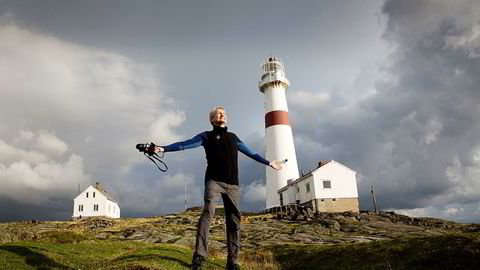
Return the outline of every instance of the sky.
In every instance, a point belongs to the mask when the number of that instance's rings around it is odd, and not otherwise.
[[[35,219],[46,220],[71,219],[74,197],[82,190],[98,181],[119,201],[123,217],[153,216],[183,211],[186,185],[188,207],[201,205],[206,162],[203,148],[166,154],[164,160],[170,169],[163,174],[135,149],[135,144],[149,142],[163,145],[186,139],[211,128],[207,114],[214,105],[225,105],[229,120],[228,128],[256,151],[264,156],[264,96],[258,89],[261,60],[270,56],[283,58],[291,85],[286,92],[299,169],[307,172],[315,168],[319,160],[336,160],[356,171],[361,210],[372,210],[370,187],[375,187],[378,208],[415,216],[429,216],[465,222],[480,222],[480,4],[477,0],[421,0],[265,1],[151,1],[122,1],[0,0],[0,221]],[[265,207],[265,166],[241,155],[239,162],[242,210],[259,211]]]

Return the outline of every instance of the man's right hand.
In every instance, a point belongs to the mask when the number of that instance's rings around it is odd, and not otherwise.
[[[154,149],[155,153],[159,153],[159,152],[163,153],[164,152],[164,148],[159,146],[155,146],[155,151]]]

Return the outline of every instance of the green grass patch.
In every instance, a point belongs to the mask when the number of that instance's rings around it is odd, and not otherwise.
[[[370,270],[377,269],[479,269],[480,261],[480,234],[463,234],[461,235],[448,235],[436,237],[424,237],[405,239],[388,240],[365,243],[330,245],[289,245],[275,246],[270,249],[281,269],[294,269],[298,270],[305,269],[366,269]]]
[[[21,242],[5,244],[0,245],[0,269],[93,269],[167,269],[190,269],[190,265],[192,253],[190,249],[178,246],[165,244],[154,244],[126,241],[91,241],[76,243],[64,243],[64,244],[41,242]],[[206,269],[223,269],[226,261],[216,258],[211,258],[206,265]]]
[[[313,244],[309,245],[288,245],[268,246],[257,249],[243,250],[240,256],[240,262],[244,269],[263,269],[267,270],[290,269],[366,269],[370,270],[383,269],[477,269],[480,261],[480,233],[464,233],[430,237],[407,238],[359,243],[328,245]],[[158,244],[129,241],[118,241],[92,240],[77,242],[75,235],[53,233],[47,236],[53,241],[49,242],[44,239],[37,242],[17,242],[0,245],[0,269],[83,269],[93,269],[97,270],[108,269],[150,270],[155,269],[190,269],[190,264],[192,252],[190,248],[169,244]],[[213,252],[204,269],[224,269],[225,263],[224,254],[217,254]]]
[[[87,239],[87,237],[82,234],[77,233],[70,231],[49,231],[40,234],[41,240],[44,241],[62,244],[69,243],[77,243]]]

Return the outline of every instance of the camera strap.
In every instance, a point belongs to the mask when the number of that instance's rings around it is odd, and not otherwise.
[[[157,154],[156,153],[150,154],[144,152],[144,155],[154,163],[160,171],[165,172],[169,169],[168,168],[165,162],[164,162],[160,159],[163,158],[164,155],[160,156]],[[164,168],[161,168],[157,162],[156,161],[160,162]]]

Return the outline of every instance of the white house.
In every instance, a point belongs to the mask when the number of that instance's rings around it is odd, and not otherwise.
[[[99,182],[97,182],[95,187],[91,186],[91,185],[78,195],[74,200],[73,216],[71,216],[75,219],[85,217],[99,217],[120,218],[120,209],[116,201],[101,187]]]
[[[302,176],[295,180],[289,180],[287,185],[278,190],[281,206],[292,204],[298,204],[309,207],[319,212],[339,212],[346,211],[359,212],[358,193],[356,179],[356,172],[342,164],[333,160],[319,162],[319,166],[312,171]]]

